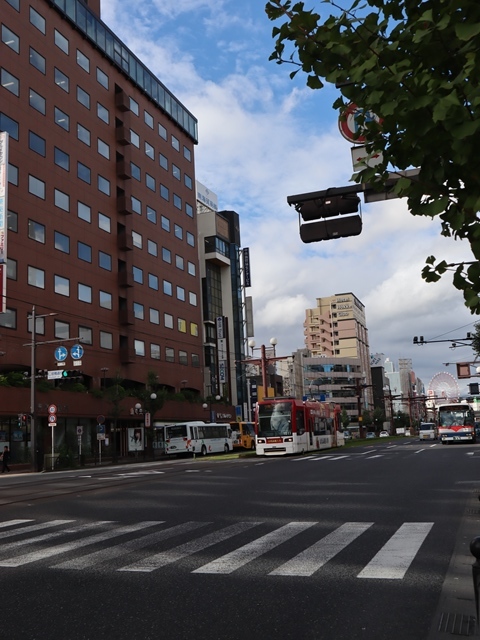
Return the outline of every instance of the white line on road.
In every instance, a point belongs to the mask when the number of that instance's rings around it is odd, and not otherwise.
[[[1,532],[0,535],[0,540],[9,537],[21,534],[30,533],[36,531],[42,530],[69,523],[74,522],[74,520],[54,520],[46,523],[42,523],[21,528],[17,530]],[[0,551],[3,551],[6,545],[2,545]]]
[[[18,520],[13,520],[7,521],[0,523],[0,528],[5,528],[10,526],[14,526],[18,524],[22,524],[27,522],[31,522],[34,520],[30,519],[16,519]]]
[[[229,574],[246,564],[314,525],[316,522],[291,522],[278,529],[263,536],[193,571],[194,573]]]
[[[346,547],[370,527],[374,523],[350,522],[344,524],[290,560],[271,572],[269,575],[300,576],[310,576]]]
[[[404,523],[375,556],[367,566],[358,574],[357,578],[390,579],[402,579],[409,567],[420,547],[433,526],[433,523]]]
[[[154,555],[120,569],[119,571],[146,572],[150,572],[191,555],[248,530],[263,523],[259,522],[240,522],[206,535],[202,537],[171,549]]]

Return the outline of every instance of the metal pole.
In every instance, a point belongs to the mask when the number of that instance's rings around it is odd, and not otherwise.
[[[30,406],[31,422],[30,432],[31,434],[30,440],[32,463],[32,467],[33,471],[38,471],[38,463],[36,449],[36,431],[35,408],[35,384],[36,364],[35,360],[36,350],[36,323],[35,306],[33,306],[31,318],[32,322],[31,362]]]
[[[264,397],[267,398],[268,396],[267,378],[266,357],[265,345],[261,345],[261,362],[262,384],[264,393]]]

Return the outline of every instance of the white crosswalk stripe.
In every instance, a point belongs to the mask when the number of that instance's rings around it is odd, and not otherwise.
[[[192,573],[229,575],[247,565],[262,567],[261,557],[281,545],[284,557],[276,562],[277,566],[266,576],[315,577],[327,563],[341,563],[341,552],[354,543],[364,545],[375,522],[346,522],[320,538],[314,534],[319,522],[290,522],[255,537],[255,529],[260,526],[272,529],[268,522],[240,521],[219,528],[212,522],[189,521],[165,527],[166,521],[146,521],[125,525],[111,521],[76,522],[72,520],[55,520],[35,523],[30,519],[18,519],[0,522],[0,539],[12,538],[0,545],[0,576],[2,568],[14,568],[42,561],[49,570],[92,570],[149,573],[175,563],[179,567],[186,566],[185,560],[197,553],[200,559]],[[363,579],[399,580],[404,577],[433,527],[433,522],[409,522],[401,525],[355,577]],[[223,543],[222,554],[201,566],[202,552]],[[295,543],[296,554],[288,553],[290,540],[306,531],[315,541],[303,545],[306,536],[299,537]],[[186,540],[170,548],[163,543],[181,536]],[[208,533],[198,536],[196,530],[210,526]],[[243,543],[247,532],[249,541],[239,546],[237,536]],[[90,534],[92,529],[101,529],[96,533]],[[86,554],[81,550],[91,547]],[[356,542],[361,535],[363,542]],[[124,535],[124,540],[116,541]]]

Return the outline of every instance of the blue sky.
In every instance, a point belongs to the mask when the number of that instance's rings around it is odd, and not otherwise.
[[[429,254],[453,262],[472,259],[468,244],[441,237],[439,221],[411,217],[401,199],[362,206],[363,228],[361,236],[306,245],[299,239],[297,214],[285,201],[289,195],[348,185],[352,172],[350,145],[338,132],[338,115],[331,106],[338,93],[332,86],[318,92],[306,88],[303,74],[290,81],[290,68],[267,61],[273,47],[272,24],[264,14],[264,0],[145,0],[138,4],[127,0],[102,0],[102,18],[198,119],[199,143],[195,150],[196,178],[219,196],[219,209],[234,209],[240,214],[242,245],[250,248],[252,287],[246,292],[253,297],[256,344],[268,344],[273,335],[278,338],[277,354],[287,355],[303,346],[303,324],[306,308],[316,307],[316,298],[351,291],[365,304],[371,352],[381,352],[395,362],[400,358],[412,358],[414,370],[426,385],[437,372],[455,373],[454,367],[441,364],[473,359],[470,348],[450,349],[449,343],[435,343],[419,347],[412,344],[413,335],[423,335],[427,340],[465,337],[478,319],[464,308],[461,293],[454,289],[449,275],[438,284],[426,284],[419,275]],[[323,14],[329,6],[317,0],[307,3]]]

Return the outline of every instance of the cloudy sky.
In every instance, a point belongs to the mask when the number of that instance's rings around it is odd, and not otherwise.
[[[427,386],[433,376],[441,372],[456,373],[454,362],[473,360],[470,347],[450,348],[450,342],[413,346],[413,335],[423,335],[426,341],[463,338],[479,319],[469,313],[448,274],[437,284],[425,284],[420,273],[429,254],[453,262],[472,259],[468,244],[441,237],[439,222],[412,217],[401,200],[362,205],[363,229],[361,236],[305,245],[299,238],[297,213],[287,203],[287,196],[349,184],[352,172],[350,145],[338,132],[338,115],[331,106],[338,92],[332,87],[316,92],[306,88],[304,75],[289,80],[290,68],[267,61],[273,48],[272,24],[264,14],[264,0],[145,0],[137,4],[128,0],[102,0],[102,18],[198,119],[199,143],[195,150],[196,178],[219,196],[219,209],[233,209],[240,214],[242,245],[250,248],[252,286],[246,293],[253,296],[256,344],[268,344],[273,335],[278,338],[277,354],[286,355],[304,346],[303,329],[306,308],[316,307],[316,298],[352,291],[365,305],[371,353],[381,352],[396,363],[399,358],[411,358],[414,370]],[[316,0],[306,1],[322,13],[328,6]]]

